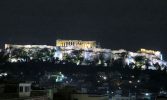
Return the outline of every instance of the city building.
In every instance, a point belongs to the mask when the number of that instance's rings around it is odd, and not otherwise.
[[[19,97],[30,97],[31,89],[31,83],[19,83]]]

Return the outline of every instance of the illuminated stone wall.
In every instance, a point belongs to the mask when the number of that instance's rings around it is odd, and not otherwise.
[[[50,58],[55,56],[55,52],[56,49],[57,51],[57,47],[53,46],[43,45],[21,45],[9,44],[5,44],[6,55],[7,53],[9,56],[8,61],[11,62],[19,62],[17,61],[24,62],[29,62],[30,60],[34,60],[34,59],[42,61],[52,60]],[[59,58],[59,55],[56,56],[56,57],[58,56]]]
[[[96,41],[89,41],[75,40],[57,40],[56,42],[56,46],[65,47],[69,47],[69,46],[83,49],[90,48],[96,48]]]
[[[48,48],[52,49],[56,47],[55,46],[41,45],[21,45],[9,44],[5,44],[5,49],[16,48],[23,48],[27,49],[36,48]]]

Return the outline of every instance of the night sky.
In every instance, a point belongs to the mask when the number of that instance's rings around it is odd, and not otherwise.
[[[4,45],[4,43],[21,44],[44,44],[55,45],[55,39],[67,39],[90,40],[95,40],[101,44],[101,46],[105,48],[116,49],[138,50],[140,48],[153,49],[162,51],[162,53],[167,54],[167,0],[72,0],[23,0],[0,0],[0,41],[1,49]]]

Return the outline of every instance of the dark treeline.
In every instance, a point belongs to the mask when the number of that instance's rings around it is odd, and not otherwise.
[[[108,73],[112,71],[118,71],[122,73],[137,74],[143,73],[154,74],[165,74],[166,76],[166,71],[164,70],[165,71],[155,70],[143,70],[139,69],[135,68],[137,69],[132,69],[125,66],[125,67],[120,66],[122,65],[114,65],[107,67],[102,66],[86,65],[87,66],[83,65],[78,65],[70,63],[68,64],[56,64],[48,62],[30,62],[26,63],[9,63],[1,64],[0,66],[0,70],[4,71],[8,71],[14,73],[16,73],[20,71],[31,72],[42,72],[49,71],[47,72],[59,71],[71,73],[75,73],[79,71],[85,73],[94,73],[99,71]],[[164,75],[163,77],[165,77]]]

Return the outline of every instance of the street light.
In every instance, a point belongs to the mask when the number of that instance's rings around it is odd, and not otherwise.
[[[132,82],[133,81],[129,81],[130,85]]]
[[[108,78],[105,76],[102,78],[105,80]]]
[[[140,83],[140,80],[137,80],[138,83]]]
[[[149,93],[145,93],[146,96],[149,96]]]

